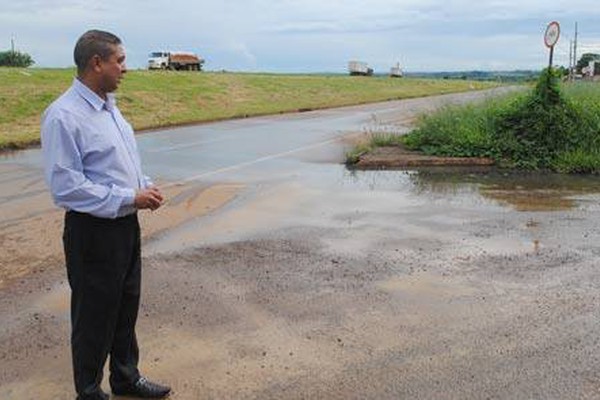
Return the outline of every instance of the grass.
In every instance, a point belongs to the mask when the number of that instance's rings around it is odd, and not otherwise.
[[[577,141],[574,146],[559,153],[555,161],[555,169],[562,172],[573,173],[600,173],[600,84],[596,83],[579,83],[574,85],[570,85],[565,88],[565,94],[576,106],[578,113],[580,129],[577,136]]]
[[[493,87],[494,83],[451,80],[402,79],[317,75],[296,75],[229,73],[199,73],[164,71],[130,71],[117,94],[120,109],[136,130],[164,127],[192,123],[279,113],[317,109],[382,101],[418,97]],[[28,147],[39,142],[39,126],[41,113],[53,100],[69,87],[75,74],[75,69],[34,69],[0,68],[0,149]]]
[[[529,93],[512,94],[500,98],[490,99],[483,103],[473,105],[448,107],[433,114],[421,116],[415,129],[402,140],[408,148],[435,155],[493,157],[501,166],[529,170],[549,170],[567,173],[600,173],[600,84],[588,82],[560,85],[543,74],[536,88]]]
[[[372,151],[375,147],[392,146],[397,145],[403,142],[402,136],[393,133],[379,132],[368,132],[365,139],[360,142],[356,146],[346,153],[346,164],[351,165],[356,164],[359,160],[361,156]]]
[[[403,141],[409,149],[418,150],[430,155],[465,157],[477,156],[482,157],[488,157],[493,156],[494,136],[495,127],[494,122],[498,115],[503,115],[522,102],[525,95],[520,93],[507,95],[496,98],[488,98],[480,103],[457,106],[447,106],[432,114],[421,115],[417,120],[416,127]]]

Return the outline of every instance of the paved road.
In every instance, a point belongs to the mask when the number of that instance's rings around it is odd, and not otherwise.
[[[327,151],[329,160],[339,162],[343,160],[339,143],[343,137],[350,134],[387,131],[405,132],[417,114],[448,104],[466,102],[494,96],[514,88],[498,88],[487,91],[381,103],[302,113],[237,120],[151,132],[138,136],[139,147],[147,173],[167,181],[198,180],[248,179],[250,172],[258,171],[263,178],[269,174],[278,175],[276,170],[281,166],[271,162],[284,160],[302,155],[319,153],[319,149],[333,143],[337,143]],[[39,149],[0,156],[0,165],[23,164],[35,167],[41,164]]]
[[[472,93],[300,114],[233,121],[145,134],[139,137],[146,168],[166,185],[170,203],[158,213],[144,215],[145,245],[144,295],[139,330],[143,351],[142,368],[150,376],[174,384],[174,399],[539,399],[600,398],[599,307],[600,272],[597,268],[600,236],[597,179],[452,171],[348,171],[340,164],[349,134],[387,129],[405,130],[418,110],[427,110],[450,101],[467,101],[483,95]],[[39,151],[30,151],[0,160],[0,187],[5,205],[0,212],[1,241],[7,254],[0,267],[7,270],[0,292],[0,398],[27,399],[71,398],[68,338],[68,297],[60,253],[60,213],[52,210],[39,177]]]

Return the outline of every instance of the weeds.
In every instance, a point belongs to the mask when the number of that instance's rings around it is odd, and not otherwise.
[[[448,107],[432,115],[420,117],[415,130],[405,137],[404,142],[408,148],[434,155],[492,157],[501,165],[513,168],[532,170],[550,170],[573,173],[600,173],[600,86],[590,83],[579,83],[562,87],[551,71],[546,70],[542,74],[535,88],[528,94],[513,94],[474,105]]]
[[[359,160],[361,156],[370,152],[376,147],[391,146],[402,144],[402,136],[393,133],[374,131],[368,131],[363,139],[351,150],[346,153],[346,164],[351,165],[356,164]]]

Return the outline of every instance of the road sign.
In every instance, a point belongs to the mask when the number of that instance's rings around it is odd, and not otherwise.
[[[554,21],[548,25],[544,35],[544,42],[547,47],[551,48],[557,43],[560,36],[560,26],[558,22]]]
[[[544,36],[544,42],[546,46],[550,49],[549,62],[549,67],[551,70],[553,63],[553,59],[554,47],[558,41],[560,34],[560,26],[558,22],[552,21],[547,27]]]

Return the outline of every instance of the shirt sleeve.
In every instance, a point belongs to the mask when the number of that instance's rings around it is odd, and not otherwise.
[[[119,216],[119,211],[122,207],[134,205],[135,190],[114,185],[108,186],[94,183],[87,178],[83,172],[82,155],[75,139],[76,125],[72,119],[64,114],[60,116],[55,115],[46,117],[42,124],[41,138],[44,157],[45,177],[54,201],[57,206],[70,210],[86,213],[103,218],[115,218]]]
[[[149,188],[153,186],[154,186],[154,184],[150,177],[149,177],[145,175],[143,177],[144,188]]]

